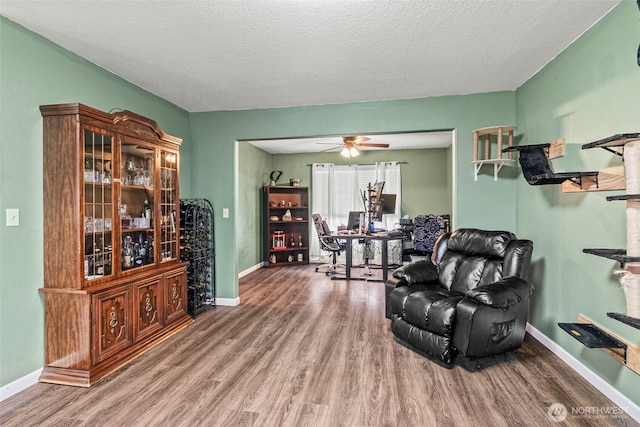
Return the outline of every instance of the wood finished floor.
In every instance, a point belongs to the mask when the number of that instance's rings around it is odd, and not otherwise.
[[[572,407],[617,407],[534,339],[528,335],[514,362],[500,364],[473,373],[458,367],[450,370],[441,367],[395,342],[385,316],[383,283],[331,281],[311,267],[261,269],[242,279],[240,286],[241,305],[237,307],[218,307],[200,315],[194,324],[89,389],[47,384],[37,384],[0,403],[0,426],[393,426],[566,426],[639,425],[626,414],[619,418],[578,418],[570,413]],[[547,416],[548,407],[557,401],[569,408],[569,415],[563,423],[551,422]]]

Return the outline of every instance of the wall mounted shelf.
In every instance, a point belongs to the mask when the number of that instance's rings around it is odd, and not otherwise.
[[[615,154],[623,157],[623,150],[625,145],[630,142],[640,140],[640,133],[628,133],[626,134],[619,134],[586,144],[582,145],[582,149],[602,148]],[[616,150],[613,148],[622,148],[622,151]]]
[[[608,201],[621,201],[636,200],[640,200],[640,194],[626,194],[624,195],[614,196],[610,196],[606,197],[607,202]]]
[[[624,190],[626,187],[624,166],[619,166],[599,171],[599,185],[595,187],[591,185],[583,186],[583,188],[577,189],[574,187],[563,185],[563,192],[595,191],[602,190]],[[618,156],[624,157],[624,148],[626,144],[640,140],[640,133],[627,133],[623,134],[618,134],[589,143],[583,145],[581,149],[602,148]]]
[[[497,181],[499,172],[503,166],[511,166],[516,162],[512,157],[512,153],[509,152],[507,158],[502,157],[504,150],[502,149],[503,143],[503,134],[507,133],[507,141],[508,147],[513,147],[513,133],[516,127],[512,126],[496,126],[477,129],[472,131],[473,137],[473,158],[472,162],[474,170],[474,180],[478,181],[478,173],[484,164],[493,165],[493,171],[494,181]],[[492,159],[492,146],[494,138],[491,137],[495,135],[495,141],[497,145],[497,157]],[[479,145],[481,137],[483,137],[483,155],[480,159],[480,154]]]
[[[570,335],[588,348],[598,348],[604,350],[626,366],[638,374],[640,374],[640,348],[599,326],[581,314],[577,315],[577,323],[558,323],[558,325]],[[610,313],[615,315],[616,313]]]
[[[596,171],[583,172],[585,171],[555,173],[551,168],[549,161],[549,154],[551,150],[551,143],[520,146],[507,147],[502,151],[507,152],[519,151],[519,161],[525,178],[530,185],[555,185],[567,182],[581,190],[587,182],[599,188],[599,173]]]
[[[640,319],[626,315],[627,314],[620,313],[608,312],[607,315],[609,317],[619,321],[637,329],[640,329]]]
[[[582,149],[603,148],[617,155],[622,156],[625,166],[618,168],[622,171],[617,173],[615,179],[606,179],[607,184],[598,189],[605,190],[626,189],[629,194],[606,197],[607,201],[626,201],[627,229],[627,249],[583,249],[584,253],[590,254],[618,261],[622,266],[624,270],[620,272],[621,284],[624,290],[627,302],[627,313],[607,313],[608,317],[619,321],[640,330],[640,312],[636,303],[639,290],[637,280],[640,275],[640,224],[637,219],[640,212],[640,169],[640,133],[616,135],[583,145]],[[614,335],[595,325],[579,313],[578,318],[578,324],[559,324],[559,326],[587,346],[602,348],[615,358],[638,374],[640,374],[640,348]],[[600,340],[602,345],[591,345],[592,341]],[[626,348],[620,347],[616,341],[622,342]],[[587,191],[591,189],[581,189]]]
[[[602,257],[610,259],[617,261],[622,265],[626,263],[636,262],[640,262],[640,257],[628,256],[626,249],[600,249],[602,248],[593,249],[587,248],[582,250],[585,253]]]
[[[488,159],[486,160],[480,160],[472,161],[474,168],[474,180],[477,181],[478,179],[478,174],[481,168],[484,164],[488,164],[493,165],[493,169],[494,181],[497,181],[498,177],[498,173],[504,165],[511,166],[516,162],[514,160],[504,159]]]
[[[622,349],[626,352],[627,345],[621,341],[603,331],[595,325],[587,323],[558,323],[558,326],[567,332],[571,336],[589,348],[595,348]]]

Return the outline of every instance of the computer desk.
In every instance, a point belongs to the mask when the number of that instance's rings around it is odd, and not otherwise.
[[[364,234],[332,233],[331,236],[339,240],[346,240],[346,246],[345,248],[346,252],[345,280],[354,280],[351,275],[351,270],[353,261],[352,250],[354,240],[379,240],[382,244],[382,267],[382,282],[386,282],[388,278],[388,242],[395,240],[403,240],[406,238],[406,234],[399,233],[377,232],[379,233]],[[381,280],[371,279],[357,278],[357,280],[364,280],[379,281]],[[332,279],[342,279],[342,277],[334,277]]]

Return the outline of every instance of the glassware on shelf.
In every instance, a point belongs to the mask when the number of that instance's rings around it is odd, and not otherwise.
[[[161,187],[166,189],[167,188],[172,188],[172,173],[173,171],[169,169],[162,169],[161,174]]]
[[[132,241],[131,236],[125,236],[124,241],[122,252],[122,260],[123,268],[127,269],[133,267],[134,258],[133,245]]]
[[[84,217],[84,229],[85,233],[89,233],[94,231],[94,222],[92,217]]]
[[[85,166],[84,175],[84,181],[87,182],[94,182],[95,178],[94,172],[92,168],[88,167]],[[89,160],[88,162],[87,160],[87,164],[90,164]]]
[[[127,159],[124,166],[127,173],[132,174],[135,170],[135,165],[133,159]]]

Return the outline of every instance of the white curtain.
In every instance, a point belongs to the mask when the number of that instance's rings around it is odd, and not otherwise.
[[[334,165],[329,163],[314,163],[312,166],[312,177],[311,181],[312,193],[312,205],[311,212],[314,214],[320,214],[323,218],[327,218],[330,211],[331,198],[329,197],[330,193],[330,181],[334,180],[329,178],[333,176],[333,169]],[[318,236],[313,223],[310,219],[310,259],[318,259],[321,254],[320,246]],[[311,236],[316,236],[312,239]]]
[[[339,225],[346,225],[348,221],[348,215],[350,211],[362,211],[366,209],[363,197],[369,184],[381,181],[385,182],[383,193],[396,195],[396,203],[395,214],[383,215],[383,221],[375,224],[376,228],[390,229],[395,228],[399,222],[401,202],[401,170],[399,162],[384,162],[373,165],[337,165],[330,163],[316,163],[312,165],[312,200],[311,207],[312,213],[320,214],[327,222],[331,230],[336,231]],[[319,260],[322,256],[314,225],[310,223],[311,231],[311,236],[315,236],[310,243],[310,256],[312,260]]]

